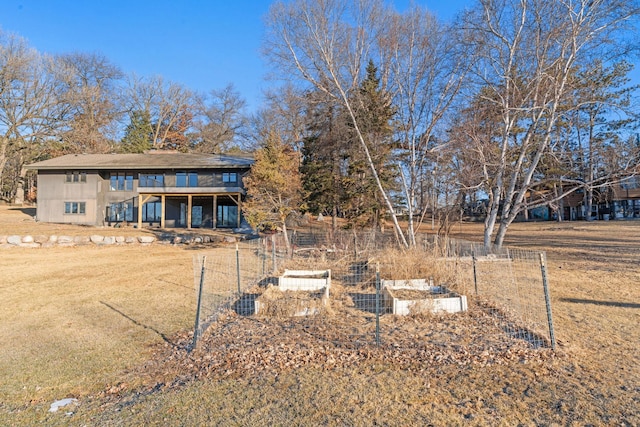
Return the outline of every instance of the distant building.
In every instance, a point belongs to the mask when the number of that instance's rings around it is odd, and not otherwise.
[[[594,190],[591,211],[591,218],[596,220],[635,219],[640,219],[640,176],[633,176],[625,180]],[[585,191],[580,187],[555,204],[555,209],[549,206],[542,206],[526,210],[518,219],[523,220],[558,220],[558,214],[562,215],[562,220],[582,220],[586,218],[587,214],[585,207]],[[554,195],[551,190],[543,189],[544,190],[528,191],[527,198],[532,205],[546,199],[552,199]]]
[[[633,176],[611,187],[610,195],[611,201],[611,215],[612,219],[634,218],[640,218],[640,176]]]
[[[253,159],[237,156],[193,154],[160,151],[141,154],[72,154],[31,164],[26,167],[37,171],[37,220],[45,222],[111,226],[123,223],[133,223],[139,226],[170,228],[204,228],[239,227],[241,223],[241,206],[245,192],[242,179],[253,163]]]

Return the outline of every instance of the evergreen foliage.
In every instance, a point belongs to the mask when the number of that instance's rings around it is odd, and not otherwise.
[[[126,153],[142,153],[152,147],[152,142],[151,140],[153,131],[149,113],[145,111],[133,111],[130,116],[130,124],[126,127],[124,136],[121,142],[121,150]]]
[[[269,230],[280,227],[287,238],[286,221],[288,215],[300,209],[302,201],[301,192],[302,188],[299,171],[299,156],[291,147],[284,143],[276,131],[272,129],[267,136],[263,146],[255,152],[255,162],[250,172],[244,179],[244,183],[247,190],[247,199],[243,206],[243,214],[251,226],[260,230]]]

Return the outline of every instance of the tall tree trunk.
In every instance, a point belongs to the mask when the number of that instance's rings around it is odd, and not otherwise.
[[[288,232],[286,224],[286,216],[282,221],[282,225],[283,237],[285,241],[285,244],[287,255],[290,258],[292,255],[292,249],[288,236]]]
[[[27,170],[22,166],[20,173],[17,184],[16,192],[14,198],[14,203],[20,206],[24,204],[25,196],[25,181]]]
[[[0,137],[0,176],[2,176],[7,160],[6,153],[7,147],[9,143],[9,139],[5,137]]]

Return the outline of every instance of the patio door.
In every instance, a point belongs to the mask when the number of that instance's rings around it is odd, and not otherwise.
[[[238,207],[234,205],[217,205],[217,227],[236,227],[238,218]]]

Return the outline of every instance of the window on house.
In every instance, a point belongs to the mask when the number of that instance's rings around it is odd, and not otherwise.
[[[110,203],[108,210],[108,220],[112,222],[117,222],[126,221],[133,222],[133,206],[132,202],[119,202],[117,203]]]
[[[86,212],[86,202],[64,202],[64,213],[67,214],[85,214]]]
[[[197,187],[198,185],[198,174],[195,172],[189,172],[188,175],[188,186],[191,187]]]
[[[155,202],[149,202],[143,205],[142,220],[145,222],[157,222],[161,221],[162,204],[159,200]]]
[[[164,175],[160,174],[140,174],[139,179],[139,187],[164,187]]]
[[[87,176],[86,172],[82,171],[67,171],[66,173],[65,182],[70,183],[86,183],[87,181]]]
[[[176,187],[198,187],[198,177],[197,172],[176,172]]]
[[[217,205],[217,225],[220,227],[237,227],[237,222],[238,208],[239,207],[235,206]]]
[[[133,191],[133,174],[131,173],[117,172],[119,173],[112,172],[110,175],[110,191]]]
[[[228,173],[226,172],[222,174],[223,182],[224,183],[236,183],[237,181],[237,173],[233,172],[234,173]]]
[[[186,187],[187,185],[187,176],[186,172],[176,172],[176,187]]]

